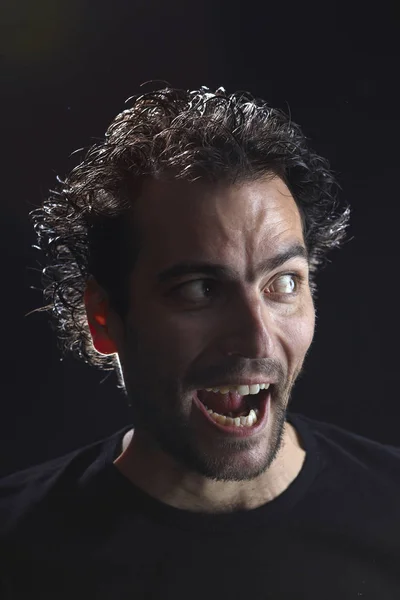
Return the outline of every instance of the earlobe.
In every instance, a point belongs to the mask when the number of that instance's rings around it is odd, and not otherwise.
[[[84,299],[89,329],[91,334],[93,346],[100,353],[106,355],[117,353],[117,348],[115,343],[111,337],[107,326],[108,306],[107,300],[101,298],[99,290],[93,288],[93,282],[89,282],[84,293]]]
[[[92,335],[92,342],[97,352],[104,355],[108,355],[117,353],[117,349],[114,343],[110,338],[106,338],[96,335]]]
[[[92,340],[93,345],[97,352],[106,355],[117,353],[117,349],[114,343],[109,336],[107,331],[102,332],[88,320],[89,329],[91,334]]]

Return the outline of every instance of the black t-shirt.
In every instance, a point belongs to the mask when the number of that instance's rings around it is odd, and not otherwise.
[[[2,599],[88,599],[103,600],[163,599],[340,600],[400,600],[400,448],[381,444],[331,425],[289,412],[288,419],[297,429],[306,452],[306,459],[298,476],[281,495],[259,508],[227,514],[210,515],[180,510],[159,502],[130,483],[112,463],[122,450],[122,438],[130,426],[102,441],[46,463],[9,476],[0,481],[0,586]]]

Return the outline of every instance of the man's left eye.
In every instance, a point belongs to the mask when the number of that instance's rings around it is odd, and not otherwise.
[[[290,294],[296,292],[298,283],[297,276],[293,274],[286,274],[279,277],[273,281],[272,285],[268,288],[270,292],[280,294]]]

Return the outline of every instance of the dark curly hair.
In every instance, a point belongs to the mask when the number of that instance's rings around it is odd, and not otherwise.
[[[132,204],[145,178],[199,180],[230,183],[254,179],[266,174],[276,174],[284,180],[299,207],[310,264],[310,287],[315,296],[315,273],[322,265],[329,250],[340,246],[345,236],[350,210],[347,204],[340,207],[337,198],[338,185],[327,161],[311,150],[300,128],[282,111],[268,106],[266,102],[245,92],[227,94],[222,87],[212,93],[206,86],[193,92],[167,87],[157,91],[134,96],[131,107],[118,115],[111,123],[102,142],[91,146],[83,160],[50,195],[41,206],[30,213],[38,240],[36,247],[43,251],[46,258],[42,281],[46,305],[38,309],[52,312],[63,351],[69,350],[89,364],[105,369],[115,369],[115,357],[100,355],[93,347],[88,327],[83,296],[88,277],[93,276],[108,293],[111,304],[123,317],[128,309],[127,278],[134,264],[140,244],[140,234],[132,218]]]

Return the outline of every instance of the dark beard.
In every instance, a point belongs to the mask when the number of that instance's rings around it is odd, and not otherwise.
[[[176,390],[167,390],[167,382],[153,394],[147,390],[139,390],[137,385],[131,387],[127,381],[127,393],[131,400],[133,423],[135,430],[138,434],[143,433],[147,440],[151,438],[154,448],[170,456],[180,465],[186,469],[217,481],[242,481],[254,479],[266,471],[277,457],[282,444],[287,410],[287,402],[282,398],[272,398],[273,410],[273,420],[271,429],[270,442],[261,460],[259,459],[245,469],[229,458],[242,453],[251,453],[254,443],[252,439],[216,439],[212,453],[202,446],[197,437],[197,433],[192,423],[190,413],[183,409],[181,404],[175,400],[180,397]],[[163,401],[161,405],[153,399],[159,398],[161,388]]]
[[[242,439],[214,438],[210,447],[198,433],[193,416],[193,403],[189,395],[184,395],[178,384],[162,374],[155,380],[153,364],[142,362],[141,357],[154,357],[154,365],[162,364],[162,360],[154,354],[154,349],[146,350],[143,343],[134,342],[131,337],[123,368],[126,394],[131,408],[134,428],[139,437],[142,432],[147,441],[151,440],[153,447],[173,458],[181,467],[216,481],[244,481],[254,479],[266,471],[277,457],[282,444],[289,396],[294,382],[283,384],[284,374],[280,365],[275,365],[275,373],[279,373],[280,383],[275,386],[271,401],[271,415],[272,419],[268,443],[262,453],[255,447],[255,442],[250,438]],[[249,456],[247,461],[236,461],[234,457]],[[135,364],[135,374],[130,366]],[[211,380],[216,378],[210,373]]]

